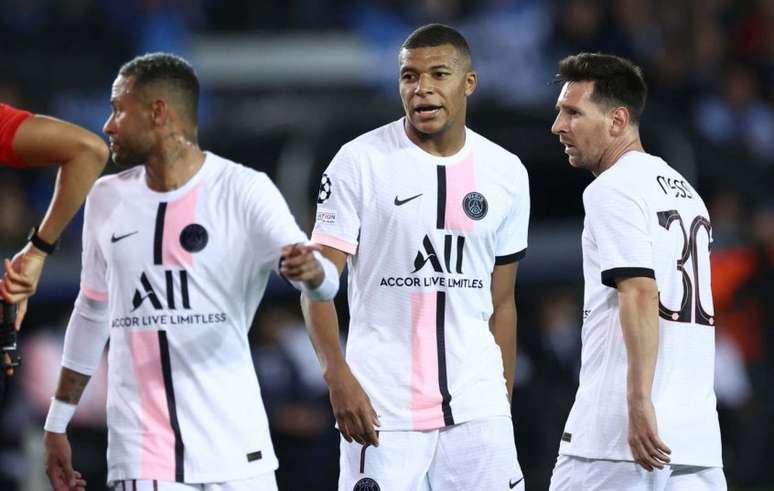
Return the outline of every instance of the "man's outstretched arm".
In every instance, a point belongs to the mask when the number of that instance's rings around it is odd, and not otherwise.
[[[107,163],[109,152],[105,142],[96,134],[70,123],[49,116],[34,115],[23,122],[17,130],[13,142],[14,151],[18,159],[27,166],[38,166],[54,164],[60,165],[54,192],[47,212],[38,228],[38,237],[49,243],[55,242],[85,200],[87,194]]]
[[[26,119],[17,129],[13,141],[13,150],[19,161],[28,167],[59,163],[60,167],[49,207],[37,230],[37,238],[51,245],[57,241],[67,225],[83,203],[90,189],[103,170],[109,155],[107,146],[99,136],[77,126],[48,116],[35,115]],[[26,313],[26,299],[36,291],[47,253],[29,243],[10,261],[6,260],[4,277],[0,285],[0,294],[7,303],[21,303],[17,317],[17,329]]]

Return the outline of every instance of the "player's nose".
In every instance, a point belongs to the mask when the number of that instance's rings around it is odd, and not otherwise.
[[[425,94],[432,93],[433,90],[432,85],[432,81],[429,75],[423,74],[418,77],[414,92],[417,94]]]
[[[561,114],[558,114],[553,123],[551,127],[551,132],[556,135],[566,131],[566,126],[564,123],[564,119]]]
[[[106,135],[111,135],[115,133],[115,123],[113,114],[111,114],[105,122],[102,129],[103,133],[108,134]]]

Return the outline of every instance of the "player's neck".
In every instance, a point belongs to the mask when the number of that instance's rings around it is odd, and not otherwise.
[[[632,133],[611,144],[603,154],[598,169],[593,174],[597,176],[617,163],[624,154],[630,151],[637,151],[644,152],[644,150],[638,133]]]
[[[433,134],[427,134],[419,132],[410,123],[406,122],[404,128],[409,139],[422,150],[432,155],[442,157],[446,157],[454,155],[462,149],[465,144],[466,134],[464,125],[457,127],[447,128],[449,129]]]
[[[169,192],[184,186],[201,168],[205,159],[205,155],[196,143],[180,139],[176,139],[162,145],[160,150],[149,158],[146,167],[146,182],[149,188],[158,192]]]

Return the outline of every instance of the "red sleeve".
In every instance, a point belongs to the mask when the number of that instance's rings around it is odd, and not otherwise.
[[[16,109],[10,106],[0,103],[0,164],[7,164],[16,167],[23,167],[26,165],[18,159],[13,150],[13,141],[17,130],[23,121],[33,114],[26,111]]]

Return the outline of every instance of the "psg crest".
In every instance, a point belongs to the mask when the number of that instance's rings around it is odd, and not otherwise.
[[[474,220],[480,220],[485,217],[488,211],[488,203],[485,197],[481,194],[477,192],[471,192],[464,196],[462,205],[465,213],[470,218]]]
[[[332,183],[330,179],[327,174],[323,174],[322,177],[318,193],[317,202],[318,204],[322,204],[326,202],[330,198],[331,194],[332,187]]]
[[[196,224],[188,224],[182,231],[180,235],[180,242],[182,247],[187,251],[193,253],[198,252],[204,249],[208,242],[208,234],[206,230],[202,225]]]
[[[352,491],[380,491],[380,487],[376,481],[370,478],[363,478],[358,481],[355,485]]]

